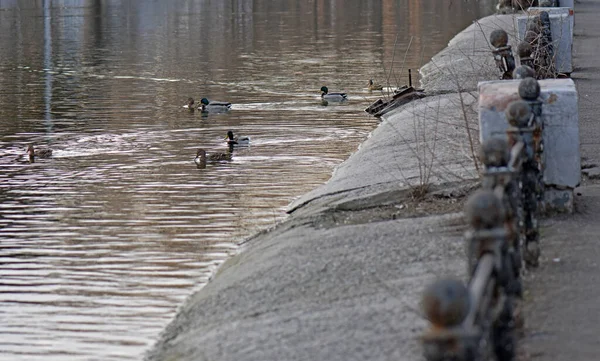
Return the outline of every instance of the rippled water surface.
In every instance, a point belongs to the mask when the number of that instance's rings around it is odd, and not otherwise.
[[[392,85],[407,83],[406,68],[415,69],[442,48],[455,33],[491,10],[493,1],[442,0],[172,1],[34,1],[0,0],[0,275],[0,360],[137,360],[170,319],[186,296],[203,284],[245,237],[282,219],[288,202],[327,180],[334,166],[346,158],[378,123],[362,111],[382,93],[369,93],[365,87],[369,78],[384,83],[393,59]],[[232,160],[197,168],[193,161],[198,146],[210,152],[227,152],[223,138],[228,130],[251,137],[251,146],[233,150]],[[207,115],[181,108],[189,96],[231,101],[234,105],[228,114]],[[342,105],[321,106],[318,89],[323,85],[349,93],[350,100]],[[53,148],[53,157],[29,163],[24,155],[28,144]]]

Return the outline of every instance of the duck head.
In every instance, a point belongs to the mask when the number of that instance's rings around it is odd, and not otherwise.
[[[320,90],[321,90],[322,94],[323,95],[328,94],[328,88],[326,86],[322,86]]]
[[[370,85],[368,86],[373,86],[374,84],[373,80],[371,79],[370,79],[368,84]]]
[[[197,152],[197,156],[194,160],[194,161],[199,169],[204,169],[206,166],[206,153],[204,149],[198,149]]]
[[[35,161],[35,151],[33,145],[29,145],[26,152],[28,154],[28,158],[30,163],[34,163]]]
[[[209,100],[206,98],[202,98],[201,100],[201,104],[205,105],[209,105]]]
[[[227,133],[227,135],[225,139],[225,140],[229,140],[233,141],[234,140],[234,136],[232,131],[230,129]]]
[[[200,148],[200,149],[197,150],[197,158],[206,159],[206,152],[205,150]]]
[[[194,105],[194,99],[190,97],[189,99],[188,97],[187,104],[189,109],[193,109]]]

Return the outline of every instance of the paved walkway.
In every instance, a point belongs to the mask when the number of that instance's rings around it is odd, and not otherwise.
[[[579,361],[600,359],[600,186],[585,179],[582,187],[577,190],[575,215],[558,217],[545,221],[542,233],[542,242],[543,261],[540,268],[529,274],[526,286],[528,290],[526,312],[526,334],[523,344],[531,360],[564,360]],[[571,74],[576,83],[579,96],[580,133],[583,164],[600,164],[600,20],[600,0],[583,0],[575,4],[575,30],[574,59],[575,71]]]

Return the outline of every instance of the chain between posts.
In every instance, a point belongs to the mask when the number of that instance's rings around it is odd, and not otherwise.
[[[450,279],[438,280],[427,288],[423,295],[422,306],[431,325],[423,336],[424,354],[428,361],[483,361],[493,356],[497,361],[514,361],[516,352],[516,329],[515,307],[522,296],[521,272],[523,261],[529,266],[536,266],[539,258],[539,242],[538,211],[543,195],[543,137],[542,105],[539,83],[532,77],[524,76],[532,71],[525,68],[520,70],[518,78],[525,77],[519,85],[519,95],[523,99],[510,103],[505,112],[509,124],[505,137],[490,138],[482,144],[479,156],[484,166],[482,186],[466,203],[465,214],[469,229],[465,234],[467,249],[469,282],[467,286],[458,280]]]

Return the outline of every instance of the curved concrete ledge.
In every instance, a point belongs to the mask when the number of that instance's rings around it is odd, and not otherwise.
[[[464,275],[463,222],[460,213],[420,218],[396,219],[393,210],[402,208],[407,188],[418,186],[423,180],[424,170],[429,172],[428,183],[463,182],[477,176],[466,129],[472,130],[472,139],[477,140],[477,93],[465,92],[429,97],[406,105],[385,116],[384,121],[349,159],[337,168],[329,182],[300,198],[290,206],[291,216],[275,228],[253,237],[244,251],[226,262],[208,285],[188,298],[145,358],[150,360],[418,360],[422,354],[418,339],[425,325],[418,304],[423,285],[440,275]],[[438,90],[452,90],[437,56],[435,72],[430,64],[425,66],[425,86]],[[455,58],[444,64],[450,68],[464,66],[455,47],[466,42],[453,40],[444,52]],[[499,17],[495,16],[480,20],[490,31]],[[471,26],[464,36],[470,40],[473,36]],[[493,74],[495,70],[492,66],[480,68]],[[481,57],[492,57],[487,50]],[[481,42],[471,42],[480,49]]]
[[[433,57],[431,61],[420,69],[421,77],[421,85],[427,92],[453,92],[477,89],[477,83],[481,81],[498,79],[499,72],[491,55],[492,48],[488,41],[490,35],[493,30],[502,29],[509,34],[509,44],[516,50],[518,32],[514,24],[514,14],[510,15],[494,15],[483,18],[473,24],[454,37],[449,43],[448,47]]]

